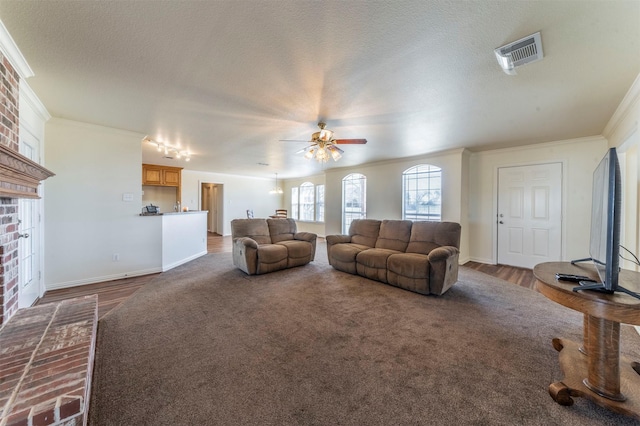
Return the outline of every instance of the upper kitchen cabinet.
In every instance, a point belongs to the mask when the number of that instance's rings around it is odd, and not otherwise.
[[[167,186],[180,187],[181,179],[181,172],[182,168],[165,166],[146,164],[142,164],[142,184],[144,185]]]
[[[157,188],[157,191],[152,191],[156,198],[163,194],[161,198],[153,201],[157,203],[161,203],[165,202],[172,205],[177,201],[181,201],[181,169],[183,168],[148,164],[142,164],[142,184],[144,190],[144,186],[167,187],[166,190],[172,191],[171,194],[163,192],[164,188]],[[165,205],[164,211],[170,211]],[[143,194],[143,199],[146,197]]]

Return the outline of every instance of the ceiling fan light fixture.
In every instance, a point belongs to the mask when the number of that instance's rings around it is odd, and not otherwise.
[[[304,158],[308,160],[314,159],[321,163],[326,163],[331,157],[334,161],[338,161],[345,152],[336,146],[338,144],[367,144],[367,139],[334,139],[334,132],[326,128],[326,123],[319,121],[318,126],[320,130],[313,133],[310,141],[282,140],[283,141],[305,142],[309,142],[311,145],[296,152],[296,154],[304,153]]]
[[[304,156],[307,160],[309,160],[314,157],[314,156],[316,149],[315,147],[312,147],[308,149]]]
[[[331,155],[334,161],[338,161],[342,156],[342,154],[344,151],[334,145],[331,145],[329,148]]]
[[[320,147],[317,152],[316,155],[316,160],[320,162],[327,162],[329,158],[329,154],[326,148],[324,147]]]

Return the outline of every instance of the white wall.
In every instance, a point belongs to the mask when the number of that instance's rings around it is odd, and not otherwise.
[[[640,251],[640,223],[639,219],[640,205],[640,132],[638,128],[640,120],[640,75],[639,75],[605,128],[603,133],[609,142],[609,146],[617,148],[621,164],[623,180],[623,226],[621,238],[621,245],[638,255]],[[621,266],[626,269],[636,270],[640,269],[633,261],[623,260]],[[632,257],[625,254],[626,259]]]
[[[471,154],[469,174],[469,205],[470,259],[480,262],[496,263],[497,172],[499,167],[558,162],[563,163],[563,233],[565,244],[562,252],[563,260],[567,260],[588,257],[591,202],[592,174],[607,149],[607,141],[602,137],[593,137],[519,147]]]
[[[282,206],[284,194],[278,195],[268,193],[275,186],[275,180],[196,171],[188,170],[182,170],[182,207],[186,206],[191,210],[200,210],[201,183],[214,183],[222,186],[223,202],[219,212],[219,221],[223,235],[231,235],[230,221],[235,218],[246,218],[246,210],[251,209],[254,213],[254,217],[263,218],[274,214],[276,209]]]
[[[45,181],[45,259],[46,277],[45,284],[48,289],[58,288],[156,272],[161,269],[161,233],[152,218],[139,216],[141,203],[141,140],[144,135],[66,120],[53,118],[46,124],[45,166],[57,175]],[[123,201],[124,193],[133,195],[132,201]],[[114,254],[119,254],[119,261],[112,260]]]

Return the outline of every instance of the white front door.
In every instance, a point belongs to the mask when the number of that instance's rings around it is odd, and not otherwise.
[[[42,295],[41,288],[39,266],[39,252],[40,230],[39,217],[40,199],[20,199],[18,206],[19,223],[18,228],[19,235],[18,244],[19,289],[18,304],[18,308],[30,307]],[[22,140],[20,147],[21,154],[34,161],[38,162],[39,158],[38,143],[32,143]]]
[[[498,168],[498,264],[532,268],[538,263],[561,260],[562,246],[562,163],[556,163],[536,165]]]

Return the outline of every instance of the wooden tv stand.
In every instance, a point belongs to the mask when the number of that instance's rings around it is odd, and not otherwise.
[[[563,273],[588,276],[597,280],[595,268],[589,264],[577,264],[573,265],[568,262],[551,262],[535,265],[533,272],[536,278],[536,287],[539,292],[554,301],[584,314],[584,336],[582,345],[566,339],[553,338],[553,346],[559,353],[559,360],[564,379],[549,386],[549,393],[556,402],[562,405],[573,405],[573,397],[583,397],[611,410],[640,419],[640,360],[631,360],[620,356],[620,323],[640,325],[640,300],[623,293],[608,294],[594,291],[572,291],[579,284],[555,279],[555,273]],[[629,290],[640,293],[640,273],[632,271],[622,270],[619,277],[619,283]]]

